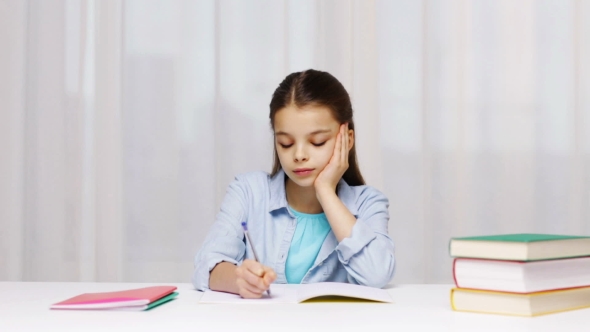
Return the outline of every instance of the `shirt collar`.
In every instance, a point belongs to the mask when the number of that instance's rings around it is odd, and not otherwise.
[[[275,176],[270,179],[270,197],[269,212],[288,207],[288,204],[286,200],[285,183],[285,172],[281,169]],[[337,193],[340,199],[347,208],[353,215],[358,216],[354,190],[342,179],[339,180]]]

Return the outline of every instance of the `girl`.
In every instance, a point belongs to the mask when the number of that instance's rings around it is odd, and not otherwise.
[[[393,240],[388,236],[388,200],[381,192],[365,184],[356,160],[353,113],[349,96],[340,82],[327,72],[309,70],[288,75],[275,91],[270,104],[270,121],[274,136],[274,165],[271,173],[253,172],[240,175],[230,184],[215,221],[195,259],[195,268],[192,280],[197,290],[209,289],[239,294],[245,298],[260,298],[272,283],[348,282],[382,288],[393,278],[395,264]],[[247,221],[251,244],[246,243],[241,223]],[[250,245],[254,246],[259,262],[254,260]]]

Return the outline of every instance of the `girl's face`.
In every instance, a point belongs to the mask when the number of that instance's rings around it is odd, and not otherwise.
[[[303,187],[313,186],[315,180],[318,175],[328,164],[334,152],[336,138],[340,125],[334,118],[330,110],[323,106],[308,106],[301,108],[291,105],[276,112],[274,122],[275,144],[280,163],[286,175],[296,184]]]

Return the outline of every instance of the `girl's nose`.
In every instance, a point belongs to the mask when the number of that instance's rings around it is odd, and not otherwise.
[[[297,148],[294,157],[294,161],[297,162],[307,161],[308,159],[308,157],[304,149],[300,148],[298,150]]]

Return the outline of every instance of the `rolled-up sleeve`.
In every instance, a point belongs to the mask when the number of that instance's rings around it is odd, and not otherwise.
[[[339,260],[347,270],[349,277],[349,282],[369,286],[381,288],[387,284],[393,277],[395,270],[394,243],[388,234],[388,226],[389,216],[388,209],[389,203],[387,198],[380,192],[372,187],[367,189],[359,197],[360,202],[358,210],[357,220],[351,232],[351,236],[341,241],[336,248]]]
[[[248,191],[246,185],[237,177],[229,186],[214,223],[211,227],[206,237],[202,246],[195,257],[192,281],[195,288],[202,291],[209,289],[209,283],[210,271],[219,263],[223,261],[238,265],[243,260],[245,253],[245,246],[243,232],[241,228],[241,222],[247,214],[247,209]]]

